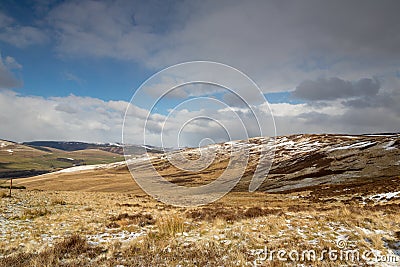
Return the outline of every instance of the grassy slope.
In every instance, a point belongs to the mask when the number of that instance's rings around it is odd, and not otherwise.
[[[0,172],[22,170],[41,170],[50,171],[73,166],[74,162],[68,162],[59,159],[73,158],[75,161],[79,161],[81,165],[87,165],[103,163],[109,163],[123,160],[123,156],[109,152],[95,149],[91,149],[79,151],[68,152],[51,148],[44,150],[9,142],[2,142],[0,139],[0,143],[7,144],[0,147]]]
[[[82,171],[78,173],[52,173],[34,177],[17,179],[14,183],[16,185],[23,185],[30,189],[51,190],[81,191],[114,192],[128,192],[138,194],[142,194],[142,191],[132,178],[126,168],[120,168],[115,169],[101,170],[92,170]]]

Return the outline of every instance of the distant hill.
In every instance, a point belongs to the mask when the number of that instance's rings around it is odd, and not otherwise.
[[[93,148],[105,147],[105,145],[100,145],[92,144],[81,142],[70,142],[50,141],[34,141],[30,142],[23,142],[22,144],[24,145],[36,147],[47,147],[54,148],[66,151],[70,151],[83,150]]]
[[[391,192],[400,191],[400,134],[343,135],[335,134],[301,134],[277,137],[273,146],[275,150],[275,156],[269,173],[258,190],[271,193],[288,193],[296,191],[308,191],[320,194],[324,192]],[[233,146],[248,148],[250,157],[243,178],[233,190],[239,192],[247,192],[250,181],[257,166],[260,150],[265,144],[265,139],[261,137],[212,145],[202,148],[201,153],[208,153],[210,146],[217,153],[213,163],[205,169],[198,172],[190,172],[176,168],[167,159],[174,157],[176,152],[172,151],[165,154],[156,154],[151,158],[153,165],[165,179],[183,186],[197,186],[206,184],[218,178],[227,166]],[[79,167],[40,176],[18,180],[18,184],[32,188],[48,190],[116,191],[139,191],[124,163],[93,166]],[[129,162],[132,170],[150,175],[149,169],[143,168],[143,161],[141,157],[134,157]],[[198,149],[186,149],[182,151],[186,158],[197,159],[200,153]],[[83,180],[84,183],[76,183]]]
[[[123,145],[118,143],[89,143],[81,142],[59,141],[34,141],[30,142],[25,142],[21,144],[29,146],[39,149],[53,148],[65,151],[75,151],[91,149],[96,149],[110,152],[122,155],[124,154]],[[153,146],[133,145],[128,145],[124,147],[129,149],[129,153],[135,155],[139,155],[143,154],[147,152],[156,153],[163,153],[162,149]]]
[[[49,146],[41,146],[38,144],[34,145],[22,144],[4,140],[0,140],[0,179],[16,178],[25,177],[29,177],[62,169],[75,166],[105,163],[110,163],[123,160],[125,157],[113,150],[111,146],[109,150],[103,149],[100,145],[98,148],[94,147],[89,147],[85,149],[77,150],[64,150]],[[56,142],[49,142],[55,144]]]
[[[37,141],[18,143],[0,139],[0,179],[30,177],[67,168],[76,166],[113,163],[124,160],[124,149],[123,145],[116,143],[91,143],[68,141]],[[155,154],[163,153],[162,149],[154,146],[134,145],[125,145],[125,151],[131,156],[140,156],[146,153]]]

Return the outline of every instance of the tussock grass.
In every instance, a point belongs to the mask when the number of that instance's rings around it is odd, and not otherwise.
[[[4,198],[8,196],[8,194],[6,192],[2,191],[0,191],[0,198]]]
[[[26,189],[26,188],[25,186],[21,186],[13,185],[11,188],[12,189]],[[11,187],[8,185],[0,185],[0,188],[7,189],[8,189]]]
[[[90,247],[87,243],[85,238],[77,234],[73,234],[73,235],[66,237],[61,241],[57,243],[52,247],[47,247],[42,251],[38,253],[30,253],[24,252],[20,253],[16,253],[4,258],[0,258],[0,266],[26,267],[47,266],[80,266],[87,265],[87,257],[94,258],[102,252],[102,248],[98,247]]]
[[[202,241],[194,243],[191,246],[179,244],[176,240],[161,239],[149,237],[145,237],[145,238],[134,241],[127,249],[122,252],[121,258],[127,259],[127,265],[130,266],[229,266],[245,266],[247,261],[251,258],[246,252],[245,248],[240,246],[230,247],[228,248],[215,241]],[[113,264],[119,263],[117,258]]]
[[[188,211],[186,213],[186,217],[189,218],[200,221],[206,221],[211,222],[216,220],[221,219],[227,222],[231,222],[239,221],[243,219],[251,218],[255,218],[272,214],[280,214],[282,213],[280,209],[273,209],[256,206],[245,209],[245,208],[232,207],[228,207],[219,205],[215,205]]]
[[[134,214],[122,213],[117,216],[114,216],[110,218],[111,222],[108,226],[111,228],[119,227],[128,225],[135,224],[141,227],[148,225],[151,225],[155,223],[155,220],[151,214],[147,213],[136,213]]]
[[[198,209],[186,212],[186,217],[196,220],[201,221],[207,221],[211,222],[217,219],[222,219],[229,222],[236,221],[240,216],[237,211],[238,210],[227,208],[228,207],[216,206],[210,206],[208,207],[200,208]]]
[[[66,205],[67,203],[66,201],[59,197],[55,197],[57,198],[52,199],[52,204],[55,205]]]
[[[170,216],[164,216],[157,219],[156,225],[158,229],[161,236],[173,236],[177,233],[181,233],[185,231],[185,224],[183,218],[177,214],[174,214]]]
[[[51,213],[47,208],[41,207],[37,207],[35,208],[25,209],[22,214],[21,219],[33,219],[39,217],[41,217],[47,215]]]

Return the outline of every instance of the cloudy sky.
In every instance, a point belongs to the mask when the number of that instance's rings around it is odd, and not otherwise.
[[[304,133],[349,133],[398,132],[400,128],[400,34],[400,1],[319,1],[108,1],[20,1],[2,0],[0,6],[0,138],[18,141],[39,140],[71,140],[97,142],[120,142],[124,113],[132,96],[142,83],[155,73],[171,65],[196,60],[219,62],[229,65],[243,72],[255,81],[270,104],[275,120],[277,134]],[[168,116],[173,104],[177,105],[186,99],[221,92],[194,86],[173,92],[153,113],[149,119],[151,124],[161,126],[169,118],[171,128],[181,127],[196,115],[219,114],[217,120],[226,125],[238,118],[228,112],[222,112],[226,107],[193,106],[176,109],[173,115]],[[193,139],[189,126],[183,145],[191,145],[208,136],[215,141],[227,139],[216,122],[193,121]],[[143,131],[148,111],[138,103],[132,103],[131,116],[137,129],[130,129],[131,137],[130,142],[143,143],[139,133]],[[237,101],[229,93],[213,97],[238,110]],[[161,87],[168,87],[171,83],[166,78],[165,83],[151,89],[147,94],[157,96]],[[176,133],[165,131],[168,140],[174,140]],[[255,105],[256,111],[265,108],[264,104]],[[158,145],[157,139],[149,140]]]

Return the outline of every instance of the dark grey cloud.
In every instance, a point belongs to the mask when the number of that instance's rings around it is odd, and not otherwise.
[[[1,65],[0,68],[0,89],[6,89],[13,88],[21,86],[22,83],[13,76],[8,70],[4,69],[1,68]]]
[[[66,112],[64,113],[74,114],[78,113],[78,110],[71,105],[67,103],[59,103],[61,104],[57,104],[54,109],[57,111]]]
[[[347,80],[356,80],[362,77],[372,77],[393,68],[398,68],[400,57],[400,24],[398,13],[400,2],[395,0],[385,0],[321,1],[315,0],[293,1],[234,1],[230,0],[180,1],[124,1],[114,0],[94,1],[88,0],[55,2],[41,0],[36,2],[36,9],[38,20],[35,25],[22,25],[16,18],[0,13],[0,40],[22,47],[54,41],[52,45],[61,56],[109,58],[120,60],[132,60],[149,68],[158,70],[163,67],[189,60],[212,60],[226,63],[244,71],[257,81],[265,92],[290,90],[302,81],[319,77],[341,77]]]
[[[10,57],[6,57],[4,61],[0,53],[0,89],[9,89],[19,87],[22,85],[22,82],[16,78],[15,77],[13,73],[12,74],[11,69],[16,68],[21,68],[22,66],[17,62],[16,62],[14,58]]]
[[[342,104],[347,107],[356,109],[375,108],[378,112],[382,112],[382,109],[385,109],[385,112],[392,112],[400,116],[400,87],[399,89],[391,91],[393,92],[379,94],[375,96],[367,96],[359,98],[347,100],[342,101]]]
[[[320,1],[314,0],[296,1],[219,1],[206,0],[170,2],[150,1],[143,2],[131,1],[66,1],[52,9],[48,14],[47,19],[50,27],[56,34],[56,51],[64,56],[81,56],[114,58],[120,60],[133,60],[155,70],[176,63],[192,60],[212,60],[230,64],[244,71],[257,80],[265,92],[289,90],[304,80],[320,77],[338,76],[348,80],[355,80],[361,77],[370,77],[397,66],[400,59],[400,22],[398,14],[400,2],[388,0]]]
[[[324,100],[333,100],[342,98],[370,96],[376,96],[379,91],[380,87],[380,82],[376,79],[363,78],[355,82],[347,81],[341,79],[336,77],[327,79],[325,78],[321,78],[314,81],[308,80],[301,82],[292,93],[292,96],[301,99],[313,101]]]
[[[275,119],[278,135],[294,134],[299,133],[337,133],[360,134],[368,133],[391,132],[399,132],[400,118],[398,114],[393,113],[390,109],[378,110],[375,108],[365,108],[359,109],[355,108],[353,109],[349,109],[342,114],[329,114],[318,112],[306,112],[298,115],[290,116],[275,116]]]
[[[223,100],[228,106],[233,107],[247,108],[249,107],[249,103],[246,103],[245,100],[244,100],[235,94],[231,92],[230,92],[223,94]]]

